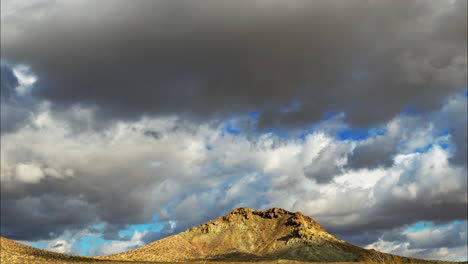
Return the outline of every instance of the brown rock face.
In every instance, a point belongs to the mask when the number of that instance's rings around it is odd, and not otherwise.
[[[265,211],[254,210],[247,208],[237,208],[228,214],[181,233],[152,243],[140,248],[124,253],[105,257],[106,259],[125,260],[167,261],[203,259],[220,260],[259,260],[282,259],[309,261],[355,261],[361,259],[368,251],[357,247],[338,239],[324,230],[316,221],[300,213],[294,213],[278,208],[272,208]]]

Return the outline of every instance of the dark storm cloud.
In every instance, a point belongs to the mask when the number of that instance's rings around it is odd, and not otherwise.
[[[16,94],[15,89],[19,84],[17,77],[14,74],[12,69],[5,65],[1,64],[0,67],[0,74],[1,72],[0,81],[1,99],[2,101],[6,101],[10,99],[10,98]]]
[[[466,245],[467,239],[467,229],[466,224],[458,224],[436,229],[431,228],[408,234],[408,239],[410,243],[409,248],[413,248],[428,249],[444,247],[453,247]]]
[[[151,137],[155,139],[160,139],[162,137],[161,133],[156,131],[148,130],[149,131],[145,131],[144,134],[145,135],[149,137]]]
[[[326,229],[334,234],[347,239],[351,242],[361,246],[364,246],[381,238],[387,241],[400,242],[408,239],[397,235],[396,229],[413,224],[419,221],[431,221],[437,224],[447,224],[455,220],[464,221],[468,212],[466,205],[466,201],[454,201],[453,197],[438,195],[435,197],[422,197],[414,200],[404,199],[382,195],[381,200],[387,199],[389,201],[381,201],[371,208],[360,213],[359,221],[339,226],[331,226]],[[466,195],[461,187],[457,192],[460,195]],[[393,232],[396,236],[390,236]],[[466,183],[462,188],[466,188]],[[325,227],[328,227],[325,221]]]
[[[0,109],[0,128],[1,134],[13,132],[20,128],[28,122],[31,115],[31,111],[35,108],[35,102],[29,98],[20,98],[17,93],[16,89],[20,84],[18,79],[10,66],[5,64],[2,62],[0,65],[1,76],[0,77],[1,102]]]
[[[467,139],[468,135],[467,130],[467,96],[461,93],[459,93],[447,98],[443,107],[435,111],[423,115],[419,114],[404,114],[393,120],[383,131],[386,131],[381,135],[375,136],[363,141],[357,142],[356,147],[348,157],[347,167],[353,169],[382,167],[387,168],[393,165],[395,156],[401,153],[409,153],[419,148],[422,152],[424,148],[431,147],[427,144],[435,144],[438,136],[445,134],[449,135],[455,151],[449,160],[456,165],[466,166],[467,162]],[[409,142],[422,142],[424,137],[427,137],[425,145],[413,145]]]
[[[402,175],[398,184],[391,187],[377,184],[373,191],[379,194],[376,200],[375,205],[360,212],[360,216],[358,221],[344,225],[331,226],[330,230],[339,234],[344,234],[351,233],[355,230],[379,230],[384,231],[415,223],[422,220],[429,221],[439,224],[445,224],[455,220],[465,221],[468,211],[466,204],[466,170],[445,172],[453,175],[444,175],[443,171],[430,175],[420,175],[420,180],[410,179]],[[444,180],[449,181],[455,181],[458,186],[454,187],[451,183],[439,183]],[[407,173],[421,174],[423,172],[412,171]],[[405,189],[404,193],[398,194],[402,189]],[[413,185],[413,194],[409,193]],[[435,191],[433,186],[437,186],[438,191]]]
[[[100,223],[106,223],[103,233],[105,239],[119,239],[118,232],[124,229],[128,223],[139,224],[145,223],[150,220],[154,212],[154,208],[157,204],[150,205],[146,202],[147,188],[143,188],[142,185],[157,182],[158,179],[149,180],[150,175],[145,176],[132,173],[120,174],[116,170],[113,175],[103,175],[99,178],[80,175],[76,178],[64,179],[56,179],[49,176],[36,184],[31,184],[11,186],[15,183],[2,182],[2,191],[1,195],[2,207],[2,235],[12,239],[27,240],[47,239],[54,238],[60,235],[66,230],[79,230]],[[128,191],[124,196],[121,186],[126,186]],[[114,184],[104,183],[111,180]],[[126,177],[131,174],[134,177]]]
[[[388,124],[383,135],[379,135],[358,143],[356,147],[348,157],[347,167],[354,169],[368,168],[371,169],[382,167],[388,168],[394,164],[394,157],[404,149],[408,144],[406,143],[413,141],[419,137],[422,137],[421,131],[427,130],[431,123],[423,118],[429,119],[432,117],[424,116],[400,116],[392,122]]]
[[[373,227],[385,229],[396,227],[413,222],[416,222],[421,219],[425,219],[429,221],[433,221],[437,223],[446,223],[453,220],[464,220],[467,214],[466,203],[459,201],[448,201],[447,198],[438,204],[434,202],[427,202],[427,205],[424,205],[424,199],[412,201],[406,201],[403,199],[395,199],[388,204],[384,203],[381,204],[382,207],[378,209],[374,208],[375,212],[379,215],[371,224],[365,225],[369,228]]]
[[[357,245],[365,246],[369,245],[369,248],[379,249],[379,243],[384,242],[390,245],[384,252],[400,255],[428,259],[438,259],[445,256],[450,258],[445,260],[463,260],[466,256],[467,231],[466,222],[460,223],[451,223],[444,226],[429,227],[419,230],[413,230],[407,226],[403,226],[398,228],[387,230],[369,230],[359,231],[355,230],[346,235],[340,235],[339,238]],[[460,252],[456,254],[458,248]],[[440,251],[444,248],[446,250]],[[439,252],[439,254],[433,254]]]
[[[466,203],[462,202],[450,202],[444,201],[439,205],[432,203],[425,205],[423,200],[418,200],[409,202],[402,199],[390,198],[388,199],[393,199],[389,205],[383,202],[367,210],[362,211],[358,221],[341,225],[332,226],[318,216],[319,222],[323,224],[328,231],[341,237],[345,238],[358,245],[363,246],[376,240],[390,230],[396,229],[420,221],[432,221],[437,224],[446,224],[457,219],[461,221],[465,219],[467,214]],[[400,238],[392,237],[394,238],[386,237],[389,241],[399,241]]]
[[[164,190],[158,191],[158,198],[147,193],[165,177],[170,177],[172,173],[158,170],[147,165],[152,160],[144,154],[135,160],[138,150],[146,148],[134,143],[130,146],[113,145],[119,149],[107,152],[107,147],[92,149],[90,142],[101,145],[102,141],[94,142],[95,136],[101,140],[107,139],[105,133],[96,135],[93,130],[87,131],[80,141],[76,133],[71,140],[76,147],[74,150],[68,149],[67,138],[52,136],[59,144],[51,144],[47,142],[47,136],[51,131],[41,134],[37,128],[30,128],[40,140],[41,147],[34,149],[30,143],[27,133],[21,135],[26,129],[12,134],[2,135],[2,141],[1,230],[2,235],[13,239],[32,240],[54,238],[61,235],[66,230],[79,230],[100,223],[106,223],[104,237],[108,238],[113,237],[129,223],[140,224],[148,222],[160,204],[159,200],[170,199],[172,195]],[[31,173],[29,168],[29,178],[22,178],[18,168],[26,165],[42,172]],[[155,139],[144,136],[142,132],[130,129],[129,137],[135,136],[150,144]],[[105,151],[98,155],[99,163],[94,159],[83,161],[101,151]],[[17,143],[12,149],[7,146],[18,139]],[[80,159],[72,158],[74,152]],[[122,162],[115,162],[122,157]],[[61,159],[55,153],[60,153]],[[56,131],[60,126],[51,130]],[[166,151],[165,156],[171,153]],[[67,127],[72,131],[73,127]]]
[[[10,13],[2,18],[2,56],[13,62],[29,64],[40,79],[33,94],[63,106],[78,103],[99,106],[101,117],[119,119],[173,113],[202,119],[262,109],[258,125],[264,127],[299,125],[319,120],[330,110],[345,110],[347,120],[354,125],[366,125],[387,120],[408,107],[425,112],[439,106],[443,98],[454,91],[461,90],[466,84],[466,1],[457,1],[453,4],[423,1],[320,1],[165,1],[124,1],[82,1],[78,3],[58,2]]]
[[[26,124],[30,117],[31,113],[21,105],[16,104],[2,103],[0,107],[1,107],[0,113],[1,115],[0,120],[1,118],[1,134],[14,132]]]
[[[453,141],[455,143],[456,151],[453,157],[452,156],[452,161],[456,164],[462,165],[466,166],[468,159],[467,154],[468,156],[468,121],[467,114],[468,112],[467,95],[451,98],[448,103],[444,108],[444,109],[447,114],[439,117],[439,125],[448,127]]]
[[[74,197],[63,195],[49,195],[46,194],[35,197],[31,197],[20,199],[10,199],[2,195],[1,204],[2,211],[1,218],[1,227],[2,236],[17,240],[28,240],[32,241],[42,239],[53,238],[61,234],[66,230],[72,230],[77,231],[85,227],[90,223],[96,222],[96,215],[91,211],[96,211],[95,205],[79,200]]]
[[[407,230],[410,225],[422,220],[427,221],[432,221],[437,224],[450,224],[451,221],[456,220],[464,221],[468,212],[466,206],[466,202],[452,202],[442,201],[438,204],[433,203],[426,199],[423,199],[409,202],[403,199],[390,198],[392,204],[380,203],[366,212],[362,212],[359,223],[327,227],[327,223],[323,221],[324,226],[327,230],[341,239],[356,245],[363,247],[379,240],[379,239],[401,245],[406,242],[410,242],[409,248],[427,248],[454,247],[466,245],[466,235],[460,232],[467,229],[461,224],[442,232],[435,231],[425,231],[421,233],[407,235]]]
[[[348,158],[348,166],[355,169],[360,168],[376,168],[381,166],[386,167],[390,167],[393,163],[393,156],[397,154],[397,146],[399,142],[399,138],[392,138],[380,137],[368,143],[367,142],[357,147]]]
[[[303,170],[306,177],[313,179],[320,184],[326,184],[331,182],[335,177],[339,176],[342,171],[341,166],[337,164],[337,161],[344,158],[348,153],[350,148],[349,145],[344,144],[340,145],[333,145],[328,147],[324,149],[319,152],[316,159],[310,164],[306,166]]]
[[[2,213],[1,217],[2,235],[12,239],[26,240],[51,239],[61,235],[66,230],[72,230],[76,231],[100,223],[107,223],[103,232],[103,239],[119,239],[118,232],[124,229],[128,223],[139,224],[145,223],[151,219],[153,212],[146,210],[153,206],[144,203],[144,189],[128,182],[115,174],[112,181],[126,186],[131,192],[123,195],[123,190],[114,188],[101,182],[106,179],[87,178],[87,184],[77,179],[64,180],[60,179],[46,179],[38,184],[27,186],[19,186],[24,189],[21,191],[10,186],[2,186]],[[141,194],[134,194],[136,189],[140,190]],[[8,182],[2,182],[2,185],[8,185]]]
[[[361,246],[365,246],[370,244],[376,241],[380,238],[386,241],[402,242],[406,240],[405,234],[401,234],[407,229],[404,225],[403,227],[400,227],[392,229],[371,229],[371,228],[364,230],[350,230],[336,234],[338,238],[342,239],[346,241],[355,245]]]

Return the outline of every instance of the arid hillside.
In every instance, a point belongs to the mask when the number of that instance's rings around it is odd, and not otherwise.
[[[316,221],[300,213],[294,213],[278,208],[274,208],[264,211],[259,211],[246,208],[238,208],[226,215],[183,232],[154,242],[142,247],[126,252],[114,255],[95,257],[83,257],[56,253],[27,246],[2,237],[1,241],[1,264],[72,263],[203,263],[211,262],[216,263],[242,263],[247,262],[268,263],[356,262],[361,261],[367,263],[387,263],[416,262],[406,258],[395,258],[391,255],[354,246],[333,236],[325,231]]]
[[[306,261],[359,261],[369,254],[369,251],[356,247],[338,239],[324,230],[316,221],[299,213],[293,213],[282,209],[274,208],[264,211],[258,211],[246,208],[238,208],[224,216],[190,229],[177,235],[171,236],[131,251],[115,255],[105,257],[105,259],[122,260],[181,261],[195,259],[228,260],[261,260],[284,259]]]
[[[89,263],[93,261],[92,258],[69,255],[52,252],[31,247],[13,241],[3,237],[0,237],[0,258],[1,264],[24,264],[63,263]]]

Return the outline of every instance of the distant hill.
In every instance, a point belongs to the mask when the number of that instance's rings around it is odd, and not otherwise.
[[[224,262],[258,261],[262,263],[286,263],[313,262],[348,262],[363,261],[378,257],[382,261],[393,258],[391,254],[384,254],[373,250],[369,250],[358,247],[341,240],[326,232],[316,221],[298,212],[294,213],[278,208],[274,208],[264,211],[254,210],[247,208],[238,208],[226,215],[183,232],[154,242],[142,247],[126,252],[114,255],[95,257],[82,257],[56,253],[29,247],[1,237],[1,264],[27,263],[136,263],[164,262],[169,263],[191,261],[211,261],[219,263]],[[402,258],[398,261],[411,261],[406,258]]]
[[[37,264],[52,263],[50,264],[59,263],[79,263],[83,262],[88,263],[92,262],[95,259],[88,257],[83,257],[64,254],[57,253],[39,249],[32,247],[27,246],[13,241],[3,237],[0,237],[0,264]]]

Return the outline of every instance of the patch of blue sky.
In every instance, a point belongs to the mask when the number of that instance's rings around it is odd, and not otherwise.
[[[237,135],[241,133],[241,130],[235,126],[236,125],[231,122],[229,122],[226,127],[226,132],[228,132],[230,134]]]
[[[426,229],[430,228],[433,229],[442,229],[446,228],[450,226],[465,225],[467,224],[467,220],[463,221],[456,220],[443,224],[435,225],[434,222],[430,221],[420,221],[410,226],[407,230],[411,232],[417,232]]]
[[[314,133],[314,129],[312,128],[308,128],[304,130],[298,135],[298,139],[303,140],[305,140],[307,136],[312,134]]]
[[[242,131],[241,130],[237,125],[237,122],[239,117],[234,117],[232,118],[226,119],[222,124],[220,130],[221,128],[221,136],[225,136],[227,132],[227,134],[235,135],[239,135]]]
[[[432,143],[422,146],[420,146],[413,148],[406,148],[406,150],[401,152],[403,153],[401,154],[421,153],[419,154],[426,153],[434,147],[434,144]],[[404,146],[407,144],[408,144],[408,140],[401,140],[399,143],[399,145]],[[439,145],[438,143],[437,145]]]
[[[301,131],[294,131],[292,132],[285,128],[272,128],[250,131],[256,134],[271,134],[280,138],[287,138],[292,137],[304,140],[309,135],[314,133],[314,128],[322,123],[341,117],[343,112],[337,111],[330,111],[324,115],[323,119],[302,129]],[[378,128],[370,128],[366,129],[346,127],[338,132],[336,136],[339,140],[346,141],[344,140],[359,141],[385,134],[386,130]],[[245,115],[241,115],[227,119],[223,122],[220,128],[221,132],[221,136],[225,136],[227,134],[234,135],[238,135],[242,133],[242,129],[238,126],[238,122],[241,120],[249,119],[255,123],[262,111],[253,111]],[[280,112],[286,113],[295,111],[302,106],[299,102],[294,101],[288,107],[284,107]],[[212,146],[209,144],[205,145],[206,150],[212,150]]]
[[[449,129],[445,129],[441,131],[436,135],[436,144],[443,149],[451,152],[455,151],[454,145],[452,143],[450,139],[451,136],[450,131]]]
[[[311,126],[308,130],[312,133],[314,132],[314,127],[316,127],[319,131],[322,126],[326,128],[328,124],[332,124],[332,128],[328,133],[333,133],[336,138],[341,141],[360,141],[368,139],[373,137],[377,137],[385,134],[386,130],[382,127],[378,126],[377,127],[359,128],[352,127],[344,122],[345,113],[341,111],[329,111],[324,115],[323,119],[316,123]]]
[[[416,108],[414,106],[410,106],[406,108],[405,108],[402,113],[405,116],[409,116],[417,114]]]
[[[335,119],[341,119],[344,113],[340,111],[328,111],[321,120],[305,127],[300,131],[291,131],[285,128],[278,128],[258,129],[247,131],[243,131],[241,127],[237,124],[241,121],[249,120],[256,123],[261,113],[261,110],[249,112],[248,114],[235,116],[227,119],[221,124],[220,129],[221,136],[230,135],[238,135],[244,132],[258,134],[256,135],[265,134],[271,134],[280,138],[288,138],[292,137],[304,140],[309,135],[314,133],[317,127],[320,131],[320,126]],[[352,128],[343,123],[344,129],[339,130],[336,134],[337,138],[342,141],[358,141],[365,140],[372,137],[375,137],[386,134],[386,130],[380,127],[360,128]],[[295,111],[301,107],[300,102],[293,101],[288,107],[284,107],[281,112],[286,113]],[[206,142],[205,147],[206,150],[212,150],[213,146]]]
[[[402,153],[405,153],[403,154],[418,153],[426,153],[432,149],[433,148],[437,146],[441,148],[450,153],[455,151],[456,150],[453,144],[451,143],[448,132],[444,131],[438,135],[433,141],[432,143],[429,143],[423,146],[420,146],[412,149],[408,149]],[[400,141],[399,144],[403,145],[407,144],[407,141]]]
[[[385,130],[381,129],[376,129],[372,128],[368,129],[352,128],[350,128],[349,127],[342,130],[338,131],[337,136],[339,140],[344,141],[360,141],[368,139],[372,137],[375,137],[380,136],[385,134]]]
[[[449,129],[445,129],[441,131],[437,134],[438,137],[442,137],[449,136],[450,134],[450,133]]]
[[[29,246],[34,247],[40,249],[44,249],[45,247],[45,243],[38,243],[34,244],[28,244]]]
[[[89,255],[91,249],[97,248],[109,241],[101,238],[101,235],[89,235],[80,239],[76,242],[74,243],[73,247],[73,251],[78,253],[80,255]]]
[[[252,111],[254,112],[250,112],[249,115],[250,118],[256,120],[259,118],[260,112],[261,111]]]
[[[430,221],[420,221],[412,225],[408,228],[408,231],[413,232],[415,232],[423,230],[428,228],[432,228],[434,227],[434,223]]]
[[[122,236],[126,237],[127,236],[133,236],[135,232],[153,231],[159,231],[164,225],[164,223],[158,222],[155,223],[139,224],[132,225],[128,225],[126,229],[124,230],[119,231],[119,235]]]
[[[204,139],[205,150],[211,151],[213,148],[212,143],[211,145],[211,140],[209,136],[205,136]]]
[[[453,225],[466,225],[467,223],[466,219],[465,221],[456,220],[450,223]]]
[[[111,240],[107,240],[102,238],[102,231],[104,226],[102,223],[101,225],[92,227],[96,231],[97,231],[95,235],[89,235],[79,239],[73,246],[73,251],[81,255],[88,255],[92,253],[91,250],[99,247],[106,243],[112,242]],[[160,231],[167,222],[165,221],[157,222],[158,216],[159,215],[155,214],[152,219],[154,222],[143,224],[128,225],[124,230],[119,231],[119,235],[123,240],[129,239],[137,232],[142,233],[146,231],[152,231],[156,232]],[[40,248],[44,248],[44,244],[39,244],[36,246],[43,246]]]
[[[413,149],[412,153],[425,153],[429,151],[433,146],[433,144],[427,144],[426,146],[420,147]]]
[[[293,133],[286,128],[279,127],[275,128],[260,129],[256,129],[244,131],[238,124],[241,122],[247,121],[254,125],[255,125],[259,118],[262,112],[261,110],[256,110],[243,115],[239,115],[228,118],[223,121],[219,128],[221,136],[232,135],[239,135],[243,133],[253,133],[254,135],[271,134],[280,138],[298,137],[303,139],[309,134],[313,133],[312,126],[311,124],[308,128],[302,129],[302,132],[293,131],[295,132]],[[281,108],[279,112],[286,113],[293,112],[299,110],[301,106],[300,101],[293,101],[289,106]],[[331,119],[341,112],[331,112],[327,119]],[[213,146],[206,142],[205,147],[206,150],[212,150]]]
[[[247,118],[251,118],[255,123],[259,117],[260,113],[259,111],[254,111],[256,112],[251,112],[246,116],[240,116],[236,118],[232,118],[226,121],[225,126],[224,126],[226,131],[231,134],[237,135],[241,133],[242,131],[237,125],[236,123],[240,120]],[[254,133],[259,134],[271,134],[275,136],[277,136],[281,138],[286,138],[290,136],[290,135],[287,130],[288,129],[278,128],[271,128],[267,129],[255,130]],[[286,111],[290,111],[287,109],[283,110]]]
[[[442,143],[437,144],[443,149],[446,150],[450,149],[450,145],[447,143],[442,142]]]

